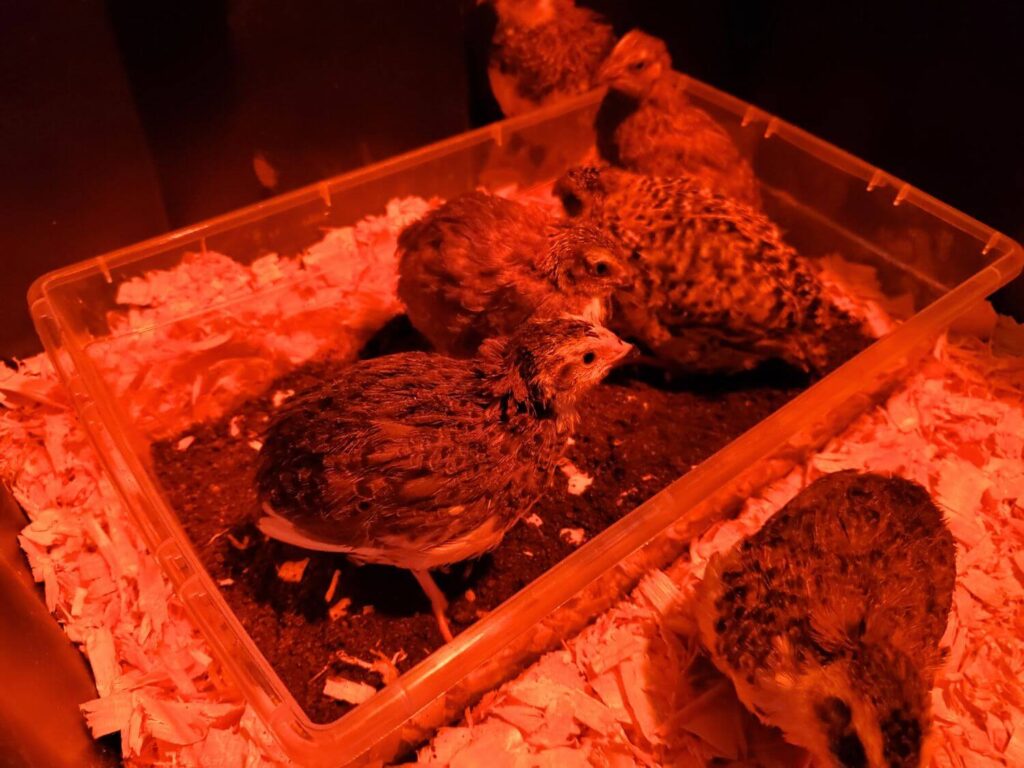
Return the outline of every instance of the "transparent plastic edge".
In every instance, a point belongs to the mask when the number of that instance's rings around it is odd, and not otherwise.
[[[317,200],[329,205],[330,196],[336,191],[383,177],[421,163],[463,150],[468,147],[492,141],[501,146],[506,137],[516,132],[596,104],[600,99],[602,91],[594,91],[527,114],[507,119],[440,140],[436,142],[296,189],[269,199],[222,214],[122,248],[116,249],[45,274],[34,282],[51,284],[77,278],[87,273],[109,273],[110,269],[132,262],[182,243],[211,237],[223,231]]]
[[[55,284],[89,273],[109,274],[110,269],[131,262],[181,243],[213,236],[225,230],[319,199],[328,204],[333,192],[391,174],[429,159],[434,159],[493,139],[499,146],[514,132],[599,104],[605,89],[596,90],[527,114],[493,123],[303,187],[263,201],[50,272],[38,278],[30,289],[30,301],[37,283]],[[806,153],[864,181],[868,191],[890,186],[895,190],[894,205],[909,202],[945,222],[985,242],[985,252],[997,247],[1009,250],[1021,247],[1010,238],[895,176],[786,121],[687,75],[687,88],[700,97],[736,115],[744,128],[762,124],[766,139],[777,135]]]
[[[122,502],[138,529],[148,549],[172,584],[176,595],[199,626],[201,633],[242,693],[266,722],[272,722],[283,701],[289,701],[291,697],[231,610],[196,555],[180,524],[136,458],[128,440],[126,426],[116,408],[110,407],[109,393],[93,368],[84,349],[71,337],[60,330],[60,315],[47,295],[46,284],[38,281],[29,290],[30,312],[39,337],[80,418],[81,423]],[[230,637],[226,638],[219,624],[229,626]],[[238,644],[244,649],[245,658],[238,658]]]
[[[142,521],[147,514],[136,506],[134,489],[124,490],[116,468],[109,467],[116,486],[141,527],[154,554],[172,551],[189,565],[185,579],[158,556],[178,591],[188,582],[216,606],[215,618],[191,599],[182,598],[204,629],[204,634],[263,719],[269,723],[290,754],[307,756],[317,737],[344,738],[347,755],[360,756],[515,636],[491,628],[515,615],[524,623],[521,632],[565,602],[603,571],[659,533],[672,519],[667,510],[693,504],[720,483],[728,466],[740,458],[752,463],[771,451],[771,446],[758,449],[766,424],[793,431],[811,407],[823,411],[843,392],[854,392],[835,383],[838,375],[868,364],[880,369],[884,361],[928,335],[938,333],[964,311],[1013,277],[1024,263],[1024,253],[1013,241],[964,214],[835,147],[694,79],[690,84],[699,95],[739,115],[751,112],[751,119],[774,125],[773,132],[844,172],[904,190],[905,200],[1006,254],[919,313],[888,338],[879,341],[627,516],[496,609],[486,621],[478,623],[347,715],[331,724],[316,725],[306,718],[239,623],[198,560],[178,522],[131,453],[119,415],[106,405],[106,385],[90,376],[92,365],[72,330],[48,300],[49,289],[89,272],[108,271],[110,266],[133,262],[184,241],[209,235],[323,196],[323,191],[373,179],[489,139],[501,142],[503,135],[594,104],[602,95],[600,91],[518,118],[487,126],[234,212],[43,275],[33,283],[28,293],[33,316],[44,309],[60,329],[60,339],[53,339],[51,330],[39,334],[52,360],[65,348],[75,371],[56,366],[62,379],[101,408],[106,430],[132,474],[142,497],[171,534],[164,538]],[[227,624],[250,658],[247,664],[233,657],[236,650],[221,640],[217,620]],[[570,568],[590,575],[576,577],[571,588],[557,583]],[[262,669],[263,682],[256,690],[250,683],[254,664]],[[94,442],[99,424],[84,423]],[[80,396],[72,398],[81,410]]]
[[[486,623],[479,621],[344,718],[346,747],[357,755],[363,755],[415,713],[406,709],[410,703],[421,708],[449,689],[497,651],[572,598],[608,568],[637,551],[743,470],[785,445],[807,420],[822,416],[855,395],[864,394],[863,381],[884,377],[893,360],[921,350],[921,346],[944,331],[951,323],[1020,272],[1024,264],[1024,252],[1018,249],[978,273],[915,315],[889,336],[882,338],[641,505],[525,587],[488,615]]]

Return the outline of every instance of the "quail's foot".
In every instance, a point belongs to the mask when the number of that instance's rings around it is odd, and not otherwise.
[[[440,632],[446,643],[452,641],[453,636],[448,623],[446,614],[448,603],[446,598],[428,571],[422,570],[412,570],[413,574],[430,601],[433,613],[437,621]]]

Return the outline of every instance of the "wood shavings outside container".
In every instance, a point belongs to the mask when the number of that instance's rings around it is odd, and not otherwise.
[[[888,297],[904,296],[912,313],[898,328],[613,525],[427,659],[336,722],[317,726],[306,716],[238,622],[200,561],[159,487],[150,465],[149,443],[230,406],[217,392],[205,392],[204,413],[195,413],[196,397],[145,400],[147,381],[122,382],[102,361],[152,339],[184,341],[168,347],[167,369],[191,376],[229,361],[241,389],[223,396],[254,395],[280,373],[294,350],[277,350],[270,361],[233,337],[239,317],[257,317],[285,297],[301,297],[301,306],[288,306],[288,322],[326,328],[344,327],[350,345],[395,311],[392,274],[378,285],[360,264],[327,276],[313,267],[283,277],[272,254],[296,255],[322,239],[324,227],[343,227],[383,210],[390,199],[411,196],[446,198],[481,185],[530,187],[546,182],[583,157],[592,142],[591,124],[601,96],[595,93],[532,114],[509,120],[158,238],[45,275],[34,284],[28,296],[37,330],[106,466],[154,554],[225,667],[290,755],[308,765],[337,766],[389,759],[457,716],[474,698],[508,678],[615,602],[649,570],[675,559],[710,523],[729,513],[748,491],[776,477],[874,402],[953,323],[978,312],[984,298],[1021,272],[1024,253],[1018,244],[893,177],[757,109],[698,82],[689,81],[690,97],[730,131],[758,174],[766,208],[796,248],[808,254],[841,253],[845,259],[873,267]],[[222,253],[266,276],[266,287],[249,285],[232,299],[230,286],[215,286],[219,299],[208,306],[163,307],[157,322],[112,326],[108,317],[141,274],[178,265],[190,254]],[[302,354],[314,354],[328,332]]]

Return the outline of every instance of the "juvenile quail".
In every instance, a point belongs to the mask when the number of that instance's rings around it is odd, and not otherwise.
[[[511,337],[487,340],[474,360],[462,361],[432,353],[408,352],[357,362],[331,379],[289,400],[270,423],[260,454],[256,482],[266,515],[258,523],[265,535],[307,549],[345,553],[355,561],[391,565],[411,570],[430,599],[443,636],[452,639],[445,617],[445,599],[428,574],[430,569],[480,555],[495,546],[545,490],[577,419],[576,404],[631,348],[606,329],[575,318],[532,320]]]
[[[559,220],[538,206],[529,206],[480,191],[456,197],[405,229],[397,240],[400,258],[398,294],[406,306],[410,321],[439,351],[462,358],[473,354],[485,338],[509,334],[535,313],[551,316],[566,314],[579,315],[597,323],[603,319],[612,290],[628,281],[628,263],[617,241],[592,223]]]
[[[554,184],[568,215],[599,224],[613,234],[632,255],[634,285],[615,293],[609,327],[642,343],[667,366],[698,372],[724,372],[750,369],[766,359],[779,358],[805,371],[819,371],[829,366],[831,354],[822,334],[839,326],[857,327],[847,315],[826,298],[822,285],[811,265],[784,242],[777,227],[760,212],[707,188],[687,177],[663,178],[644,176],[608,167],[581,167],[572,169]]]
[[[673,70],[670,56],[664,41],[634,29],[621,38],[598,72],[598,81],[610,88],[595,120],[598,151],[605,161],[634,172],[660,176],[691,175],[712,190],[753,206],[760,205],[756,180],[750,165],[740,153],[729,134],[708,113],[692,104],[685,91],[686,78]]]
[[[697,592],[697,615],[701,639],[715,664],[732,679],[742,702],[765,722],[780,728],[791,742],[807,749],[822,768],[913,768],[925,764],[930,723],[930,690],[944,655],[939,646],[948,618],[956,574],[954,541],[940,511],[922,486],[901,478],[845,471],[819,478],[785,506],[754,535],[712,559]]]
[[[488,74],[494,96],[506,117],[514,116],[569,97],[585,93],[595,87],[595,77],[601,63],[613,48],[615,40],[612,28],[596,12],[576,6],[572,0],[493,0],[492,4],[498,18],[489,56]]]

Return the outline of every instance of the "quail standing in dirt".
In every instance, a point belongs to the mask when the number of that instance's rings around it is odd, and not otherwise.
[[[686,78],[673,70],[670,56],[664,41],[634,29],[621,38],[598,72],[598,81],[609,89],[595,122],[598,150],[604,161],[635,172],[660,176],[692,176],[713,191],[755,207],[760,204],[755,176],[749,163],[740,153],[729,134],[707,112],[692,104],[686,93]]]
[[[914,768],[925,765],[930,724],[930,691],[944,655],[938,646],[947,625],[956,575],[954,541],[942,515],[922,486],[902,478],[847,471],[824,476],[796,496],[754,535],[712,559],[697,592],[697,613],[701,640],[716,665],[731,678],[743,703],[766,723],[780,728],[791,742],[807,749],[819,765],[834,768]]]
[[[555,183],[555,191],[570,217],[599,224],[616,237],[631,256],[633,285],[615,293],[609,326],[624,336],[638,341],[667,367],[694,372],[734,372],[753,368],[765,360],[780,359],[804,371],[818,372],[830,367],[832,355],[824,337],[830,330],[847,327],[856,333],[858,326],[828,299],[814,267],[783,240],[777,227],[757,210],[709,190],[689,177],[661,178],[635,174],[611,167],[575,167]]]
[[[505,115],[511,117],[588,91],[597,86],[595,80],[598,69],[613,47],[615,40],[612,28],[594,11],[576,6],[572,0],[491,0],[498,19],[488,61],[488,74],[493,94]]]
[[[554,316],[571,313],[600,323],[605,315],[612,291],[630,281],[628,261],[617,240],[589,221],[567,222],[556,218],[540,206],[523,204],[481,191],[455,197],[405,229],[399,237],[399,293],[412,324],[439,351],[462,358],[473,354],[484,339],[511,333],[533,315]]]
[[[358,562],[384,564],[412,570],[430,600],[443,637],[450,641],[445,599],[429,575],[431,569],[477,556],[493,548],[547,488],[567,440],[576,425],[576,404],[631,348],[606,329],[579,319],[532,320],[511,337],[487,340],[473,360],[460,360],[432,353],[406,352],[359,362],[287,402],[269,425],[259,457],[256,486],[266,514],[258,523],[267,536],[308,549],[345,553]]]

